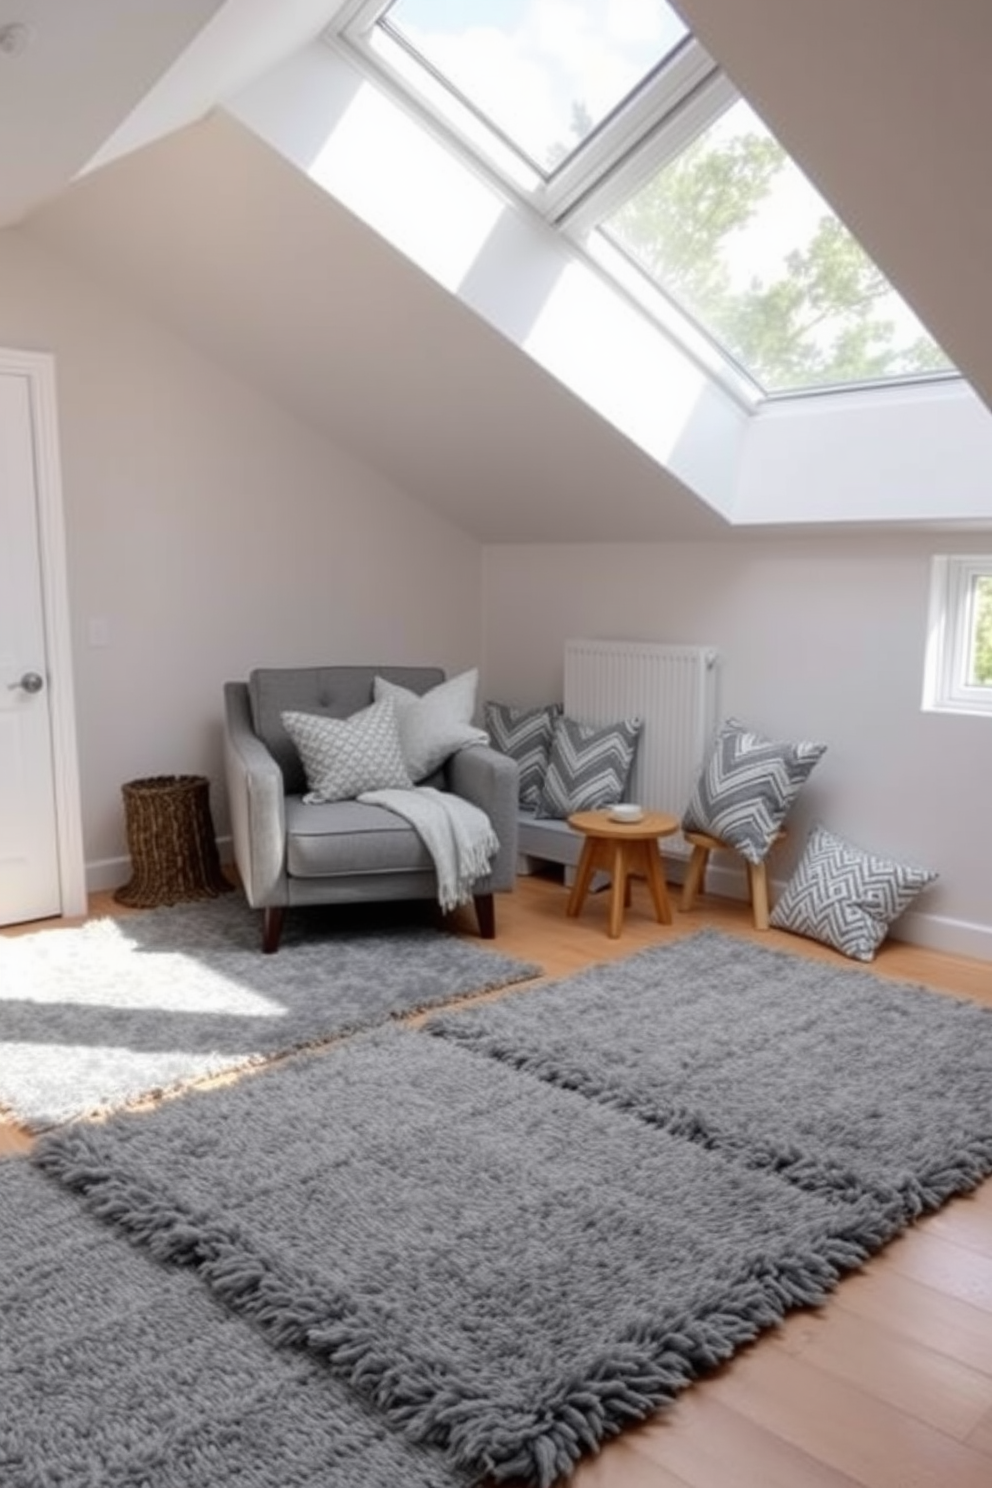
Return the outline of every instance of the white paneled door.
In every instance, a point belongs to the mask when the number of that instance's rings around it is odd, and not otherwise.
[[[0,371],[0,923],[6,924],[58,915],[63,909],[53,742],[50,660],[47,650],[35,436],[30,377]]]

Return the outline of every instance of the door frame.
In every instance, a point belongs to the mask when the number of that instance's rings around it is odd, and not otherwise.
[[[52,734],[53,788],[55,798],[61,913],[65,917],[83,915],[88,911],[72,663],[71,631],[54,357],[47,353],[0,348],[0,372],[26,378],[31,412],[40,560],[40,576],[46,637],[48,700]]]

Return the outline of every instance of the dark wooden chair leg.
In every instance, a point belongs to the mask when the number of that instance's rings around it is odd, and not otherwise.
[[[268,906],[263,911],[263,932],[262,949],[264,954],[271,954],[277,951],[280,943],[284,917],[284,906]]]
[[[480,937],[484,939],[494,939],[496,934],[495,925],[495,908],[494,893],[474,895],[474,902]]]

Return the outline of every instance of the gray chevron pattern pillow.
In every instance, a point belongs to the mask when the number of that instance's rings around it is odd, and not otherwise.
[[[563,716],[556,722],[547,772],[536,812],[538,817],[563,818],[574,812],[607,808],[621,800],[633,762],[642,724],[641,719],[628,719],[603,727],[583,724]]]
[[[938,873],[863,850],[817,824],[810,833],[800,861],[770,916],[771,925],[826,944],[844,955],[863,962],[871,961],[893,922],[927,886],[937,879]]]
[[[735,848],[750,863],[757,864],[765,858],[806,779],[827,749],[823,743],[804,742],[792,743],[774,742],[749,729],[735,719],[727,719],[722,726],[682,819],[682,829],[706,832]]]
[[[282,723],[299,752],[308,788],[303,800],[309,803],[323,803],[356,798],[362,791],[391,788],[410,789],[413,784],[404,762],[394,705],[391,699],[384,699],[344,719],[290,711],[281,713]]]
[[[488,700],[484,706],[484,721],[492,746],[517,761],[519,773],[519,804],[529,810],[537,807],[546,776],[555,724],[562,711],[560,703],[521,709]]]

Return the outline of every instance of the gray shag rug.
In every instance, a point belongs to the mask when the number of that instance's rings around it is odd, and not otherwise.
[[[896,1210],[907,1222],[992,1173],[992,1008],[785,952],[769,950],[711,930],[489,1005],[431,1017],[426,1031],[635,1116],[644,1123],[813,1192],[855,1200],[862,1194]]]
[[[163,1267],[85,1213],[74,1197],[17,1157],[0,1163],[0,1480],[6,1488],[340,1488],[468,1488],[437,1450],[383,1429],[375,1411],[333,1377],[320,1360],[304,1351],[274,1350],[262,1333],[233,1316],[190,1271]]]
[[[283,1348],[304,1349],[379,1410],[385,1428],[443,1449],[452,1467],[473,1477],[520,1478],[547,1488],[599,1443],[666,1402],[793,1307],[815,1303],[897,1231],[904,1219],[895,1206],[867,1196],[812,1192],[616,1109],[445,1041],[394,1028],[258,1073],[231,1088],[195,1092],[146,1116],[117,1118],[96,1128],[75,1126],[41,1140],[34,1160],[81,1195],[89,1212],[115,1225],[159,1260],[193,1268],[217,1298]]]
[[[602,1442],[652,1412],[797,1306],[815,1304],[920,1213],[992,1172],[992,1011],[707,932],[562,981],[433,1018],[421,1029],[389,1026],[143,1112],[67,1127],[40,1138],[32,1158],[41,1173],[72,1191],[89,1234],[98,1221],[119,1249],[141,1251],[148,1276],[179,1272],[291,1366],[320,1366],[331,1401],[360,1399],[379,1422],[383,1452],[434,1451],[453,1482],[518,1479],[547,1488]],[[193,1325],[189,1376],[205,1373],[208,1410],[218,1367]],[[263,1460],[256,1481],[297,1482]],[[402,1465],[380,1484],[422,1482]]]
[[[541,969],[421,923],[395,916],[374,928],[348,929],[360,914],[314,910],[288,915],[281,948],[274,956],[260,953],[260,914],[234,896],[92,921],[79,928],[54,928],[0,940],[0,1105],[33,1131],[133,1102],[192,1081],[539,974]]]

